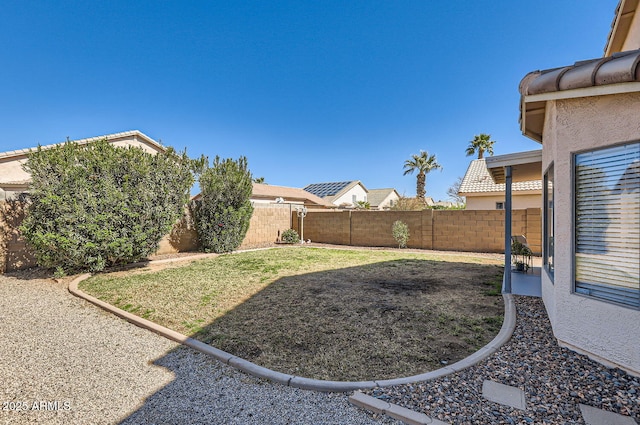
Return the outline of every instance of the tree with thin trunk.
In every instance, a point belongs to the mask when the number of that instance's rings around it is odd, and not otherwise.
[[[460,188],[464,177],[458,177],[456,181],[447,189],[447,193],[451,199],[453,199],[458,206],[463,205],[467,202],[464,196],[459,195]]]
[[[413,174],[417,169],[418,173],[417,178],[416,195],[420,200],[424,201],[426,192],[425,190],[426,182],[426,175],[433,170],[438,169],[442,170],[442,166],[438,164],[435,155],[429,155],[428,152],[420,150],[420,154],[412,154],[411,159],[405,160],[404,167],[405,171],[402,175]]]
[[[475,135],[473,140],[469,142],[469,146],[466,150],[466,156],[473,156],[477,151],[478,159],[482,159],[486,151],[490,156],[493,156],[493,145],[496,141],[491,140],[491,135],[482,133],[483,134]]]

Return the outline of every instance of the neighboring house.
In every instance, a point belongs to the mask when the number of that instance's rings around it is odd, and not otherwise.
[[[267,203],[290,204],[298,206],[304,206],[308,208],[335,208],[334,204],[311,193],[303,189],[254,183],[251,197],[251,201],[258,203]]]
[[[542,144],[542,156],[535,162],[515,154],[487,158],[487,166],[498,182],[518,180],[526,169],[533,167],[543,178],[543,245],[542,296],[556,338],[561,345],[582,353],[609,366],[619,367],[640,377],[640,17],[637,0],[620,0],[605,51],[605,56],[563,67],[529,73],[521,82],[520,124],[523,134]]]
[[[325,183],[315,183],[307,186],[303,189],[339,207],[343,207],[352,208],[356,206],[357,202],[363,201],[364,202],[368,201],[368,191],[360,181],[354,181],[333,182]]]
[[[505,199],[505,183],[495,183],[487,169],[485,158],[472,160],[461,183],[458,194],[462,196],[466,197],[466,210],[500,210],[504,209]],[[542,197],[542,179],[519,182],[513,184],[512,188],[513,194],[513,202],[512,209],[540,208]]]
[[[15,196],[28,190],[31,177],[21,166],[26,162],[29,152],[38,148],[34,148],[17,150],[0,153],[0,200],[12,199]],[[84,139],[72,141],[82,145],[104,139],[113,144],[119,146],[137,146],[149,152],[162,152],[166,150],[162,145],[139,131],[135,130],[131,131]],[[62,143],[57,144],[41,146],[44,149],[49,149]]]
[[[371,209],[385,210],[389,209],[395,205],[400,197],[396,190],[392,188],[386,188],[384,189],[371,189],[368,191],[367,198]]]

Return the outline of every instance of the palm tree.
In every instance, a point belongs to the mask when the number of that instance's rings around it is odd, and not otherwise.
[[[473,140],[469,142],[469,146],[466,150],[467,156],[471,156],[475,154],[477,150],[478,155],[478,159],[482,159],[484,152],[488,152],[490,156],[493,156],[493,145],[496,141],[491,140],[491,135],[482,133],[483,134],[475,135]]]
[[[413,154],[410,159],[406,160],[403,167],[405,171],[403,175],[411,174],[416,170],[418,170],[416,191],[416,197],[424,201],[425,197],[426,174],[435,169],[442,169],[441,165],[437,163],[435,154],[429,156],[428,152],[421,150],[419,155]]]

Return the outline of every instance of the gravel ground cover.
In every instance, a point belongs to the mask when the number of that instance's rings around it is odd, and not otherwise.
[[[583,404],[632,417],[638,422],[640,417],[640,378],[635,378],[618,369],[609,369],[591,360],[587,357],[558,346],[555,340],[541,299],[529,297],[516,297],[517,323],[512,339],[495,354],[479,364],[462,372],[429,382],[363,391],[368,394],[384,400],[425,414],[451,424],[563,424],[584,424],[578,405]],[[487,401],[482,396],[482,385],[484,380],[490,380],[522,389],[526,393],[527,409],[523,411]]]
[[[379,420],[349,404],[345,394],[327,394],[301,390],[270,383],[248,376],[192,350],[123,321],[68,293],[65,284],[31,274],[0,275],[0,424],[44,423],[49,424],[279,424],[364,424],[397,423],[383,417]]]

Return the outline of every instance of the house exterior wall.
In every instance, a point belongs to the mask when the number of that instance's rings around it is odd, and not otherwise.
[[[339,206],[343,204],[347,204],[352,205],[353,201],[352,195],[356,195],[356,201],[366,201],[367,199],[366,197],[367,193],[365,189],[359,184],[352,188],[342,195],[332,201],[335,205]]]
[[[390,208],[392,205],[392,201],[394,205],[397,201],[398,201],[399,197],[396,193],[396,192],[392,191],[378,206],[377,208],[378,210],[382,210]]]
[[[640,139],[640,122],[637,117],[640,106],[640,93],[636,93],[547,101],[544,130],[543,171],[554,163],[554,216],[555,224],[554,243],[555,247],[554,258],[555,270],[553,282],[545,270],[542,274],[542,295],[553,327],[554,333],[560,344],[584,353],[604,363],[620,367],[636,375],[640,375],[640,351],[636,342],[640,340],[640,311],[573,293],[573,273],[574,261],[573,242],[572,155],[579,152]]]
[[[22,165],[26,162],[26,156],[19,159],[9,158],[4,159],[0,159],[0,185],[4,182],[10,182],[21,181],[29,179],[30,177],[29,173],[28,173],[22,169]]]
[[[10,199],[17,191],[13,190],[2,183],[13,182],[18,182],[25,181],[30,179],[30,174],[22,168],[27,159],[27,154],[22,154],[5,158],[0,158],[0,199]],[[141,140],[135,135],[132,135],[108,141],[115,146],[123,147],[130,146],[138,147],[149,153],[157,153],[158,149],[148,144]]]
[[[634,50],[640,48],[640,12],[637,11],[635,14],[628,33],[624,43],[623,42],[622,51]]]
[[[477,194],[472,195],[468,194],[465,194],[466,200],[465,210],[496,210],[496,202],[505,202],[505,194],[501,193],[502,194],[489,194],[485,195]],[[513,194],[512,199],[513,204],[512,209],[540,208],[542,204],[542,194],[539,192],[532,194]]]

